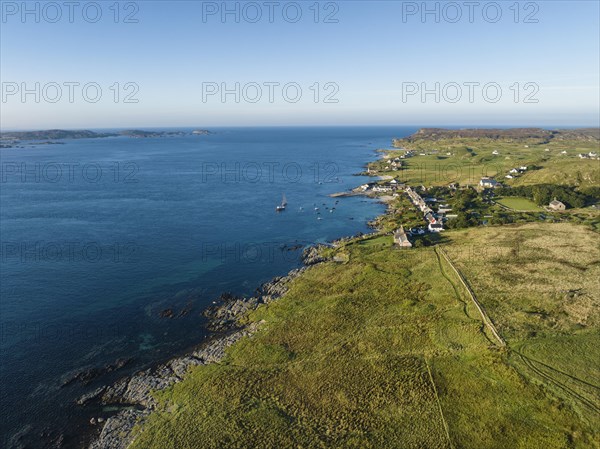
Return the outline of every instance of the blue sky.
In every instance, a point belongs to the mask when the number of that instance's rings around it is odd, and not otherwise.
[[[598,1],[567,1],[518,2],[477,2],[471,23],[466,2],[428,2],[426,8],[439,11],[439,22],[434,13],[421,17],[423,2],[377,1],[318,2],[319,17],[315,24],[315,2],[275,2],[272,24],[266,2],[227,2],[227,8],[240,10],[238,23],[234,14],[221,18],[222,2],[160,1],[121,2],[117,23],[112,1],[100,2],[102,17],[94,24],[95,8],[89,7],[84,18],[82,1],[69,22],[69,7],[63,2],[39,3],[40,13],[21,16],[21,2],[2,2],[0,73],[2,83],[1,124],[3,129],[199,126],[278,125],[499,125],[586,126],[599,124],[600,92],[600,14]],[[222,87],[235,91],[239,82],[239,103],[233,93],[221,97]],[[33,93],[22,97],[23,87],[40,93],[39,103]],[[248,22],[259,9],[263,17],[255,23]],[[129,12],[138,23],[122,23]],[[91,103],[98,85],[102,91],[97,102]],[[57,4],[62,16],[56,23],[50,23],[55,17]],[[81,86],[93,83],[86,98]],[[73,82],[73,99],[70,103],[68,83]],[[293,24],[293,15],[300,9],[302,17]],[[291,102],[299,87],[302,93],[297,102]],[[269,86],[264,83],[272,83],[273,102],[269,101]],[[137,103],[123,102],[128,93]],[[338,22],[324,24],[326,15]],[[257,85],[263,95],[256,101]],[[423,98],[423,88],[432,91]],[[453,23],[459,10],[463,16]],[[503,15],[494,22],[498,10]],[[470,85],[473,101],[468,101]],[[34,11],[36,2],[27,4]]]

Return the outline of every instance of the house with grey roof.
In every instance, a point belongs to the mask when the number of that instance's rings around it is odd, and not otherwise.
[[[412,247],[412,244],[409,240],[404,230],[403,226],[401,226],[394,234],[394,243],[403,248],[408,248]]]
[[[549,209],[556,211],[563,211],[566,209],[566,205],[555,198],[554,200],[549,203]]]

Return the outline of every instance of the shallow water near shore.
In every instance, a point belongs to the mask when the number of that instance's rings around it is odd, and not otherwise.
[[[106,416],[110,411],[73,406],[73,401],[80,395],[121,376],[181,352],[198,343],[207,335],[202,311],[222,292],[249,295],[262,283],[301,265],[300,256],[304,246],[368,231],[367,222],[383,212],[385,206],[362,197],[330,198],[331,193],[347,190],[364,182],[366,178],[354,176],[367,161],[377,159],[376,148],[390,148],[391,138],[411,135],[415,128],[362,127],[310,128],[222,128],[209,135],[135,139],[124,137],[67,141],[60,145],[2,149],[1,224],[2,255],[0,276],[1,420],[2,447],[18,447],[16,433],[25,447],[43,448],[64,434],[64,447],[79,447],[79,436],[91,416]],[[284,193],[288,203],[285,212],[274,212]],[[76,372],[90,367],[87,375],[68,383]]]

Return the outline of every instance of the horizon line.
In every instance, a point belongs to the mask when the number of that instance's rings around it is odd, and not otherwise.
[[[203,129],[208,130],[213,129],[236,128],[367,128],[386,127],[411,128],[468,129],[529,129],[533,128],[553,130],[562,129],[600,128],[600,124],[588,125],[589,124],[569,125],[562,125],[558,124],[554,125],[529,124],[525,125],[489,124],[448,124],[444,125],[404,124],[337,124],[333,125],[321,124],[316,125],[298,124],[276,124],[274,125],[224,125],[202,126],[185,125],[173,126],[159,126],[153,125],[149,126],[87,127],[58,127],[36,128],[10,128],[4,129],[0,127],[0,133],[13,132],[28,132],[57,130],[72,131],[95,130],[136,130],[159,129]]]

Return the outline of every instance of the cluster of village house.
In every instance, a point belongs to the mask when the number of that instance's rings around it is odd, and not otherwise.
[[[482,177],[479,183],[479,186],[485,188],[495,188],[500,186],[499,182],[490,177]],[[527,166],[521,166],[517,168],[512,168],[509,172],[504,178],[511,179],[517,177],[529,169]]]
[[[412,202],[423,214],[425,220],[428,224],[428,230],[431,232],[438,233],[444,230],[443,225],[444,214],[451,211],[448,205],[444,204],[439,205],[437,213],[432,210],[425,199],[424,199],[414,190],[411,187],[407,186],[405,190]],[[402,226],[394,234],[394,242],[401,247],[412,247],[412,245],[408,238],[407,234]],[[421,235],[425,233],[425,230],[419,228],[408,231],[412,234]]]
[[[408,156],[404,155],[391,159],[388,159],[385,166],[382,167],[383,170],[388,171],[399,171],[402,167],[402,159],[403,159]],[[373,174],[371,169],[368,166],[367,171],[368,174]]]
[[[578,154],[578,157],[582,159],[596,159],[600,160],[600,158],[596,152],[590,152],[588,153],[582,153]],[[498,150],[495,150],[491,153],[494,155],[498,155],[500,154]],[[564,150],[559,154],[566,155],[569,153],[565,150]],[[551,150],[547,147],[544,151],[548,152]],[[525,148],[529,148],[529,146],[525,144]]]
[[[380,184],[370,183],[364,184],[358,187],[358,190],[362,192],[390,193],[395,192],[401,184],[395,179],[391,179],[388,184]]]
[[[444,230],[443,226],[444,214],[453,210],[446,204],[439,205],[437,213],[432,210],[428,205],[426,200],[421,197],[417,192],[410,187],[406,185],[405,190],[413,203],[423,214],[425,220],[428,224],[428,231],[437,233]],[[392,193],[397,191],[399,187],[405,185],[392,178],[387,184],[377,184],[371,183],[361,185],[358,190],[364,192],[370,191],[378,193]],[[394,239],[395,243],[402,247],[413,247],[408,238],[407,234],[402,225],[394,234]],[[401,159],[414,156],[414,151],[407,151],[404,155],[394,158],[383,168],[386,170],[399,170],[402,165]],[[483,188],[493,188],[499,187],[503,185],[491,177],[484,177],[480,179],[479,186]],[[518,176],[528,170],[528,166],[519,166],[521,167],[511,169],[505,178],[512,179]],[[555,199],[547,206],[547,210],[556,211],[561,211],[566,209],[566,205]],[[410,229],[409,234],[413,234],[421,235],[425,233],[425,229]],[[588,154],[580,154],[579,158],[596,158],[598,154],[591,152]],[[496,149],[493,154],[498,156],[499,152]],[[449,187],[456,189],[453,184]],[[566,154],[566,150],[561,153]]]
[[[428,206],[427,202],[433,202],[438,200],[431,198],[424,199],[414,190],[410,187],[393,179],[384,184],[378,184],[370,183],[359,186],[357,190],[362,192],[393,193],[395,197],[398,195],[397,191],[403,188],[408,195],[412,202],[423,214],[423,216],[428,225],[427,229],[431,232],[437,233],[444,230],[443,226],[444,214],[453,210],[446,204],[440,204],[436,213]],[[402,226],[394,233],[394,240],[400,247],[413,247],[408,238],[407,233]],[[422,228],[415,228],[408,231],[408,234],[417,235],[421,235],[425,234],[426,230]]]
[[[417,192],[410,187],[406,186],[406,192],[413,203],[423,214],[425,220],[428,224],[429,231],[434,232],[439,232],[443,231],[443,214],[452,210],[446,204],[438,206],[438,212],[436,213],[428,206],[427,201],[420,196]],[[421,233],[418,230],[417,233]]]
[[[508,172],[510,173],[506,175],[505,178],[509,179],[513,179],[513,178],[518,176],[526,171],[527,171],[528,167],[526,166],[522,166],[517,168],[513,168]]]
[[[492,178],[488,177],[483,177],[485,178],[481,178],[479,185],[484,188],[494,188],[499,187],[502,185]],[[555,198],[554,200],[550,202],[546,209],[550,211],[563,211],[566,209],[566,205]],[[512,169],[510,173],[514,173],[513,170],[518,173],[523,173],[528,168],[523,166],[518,169]]]
[[[394,158],[390,158],[389,155],[384,156],[384,160],[386,161],[386,165],[382,167],[382,171],[398,171],[402,169],[403,163],[403,159],[409,158],[415,155],[414,151],[410,150],[404,150],[405,152],[401,155]],[[378,170],[372,170],[368,166],[367,171],[368,174],[375,174]]]
[[[428,231],[438,233],[444,230],[443,223],[446,213],[452,210],[447,204],[439,204],[437,213],[433,211],[427,203],[437,200],[431,198],[423,199],[417,192],[407,185],[405,190],[412,202],[423,214],[425,220],[428,224]],[[409,240],[407,234],[402,225],[394,234],[394,242],[401,247],[412,247],[412,243]],[[564,211],[566,208],[565,204],[555,199],[545,208],[550,211]],[[494,180],[490,178],[482,178],[480,185],[487,187],[495,187],[499,184]],[[422,235],[426,231],[422,229],[411,229],[408,234],[417,235]],[[450,214],[448,217],[452,217]]]
[[[590,152],[586,154],[582,153],[581,153],[577,156],[582,159],[600,159],[600,158],[596,152]]]

